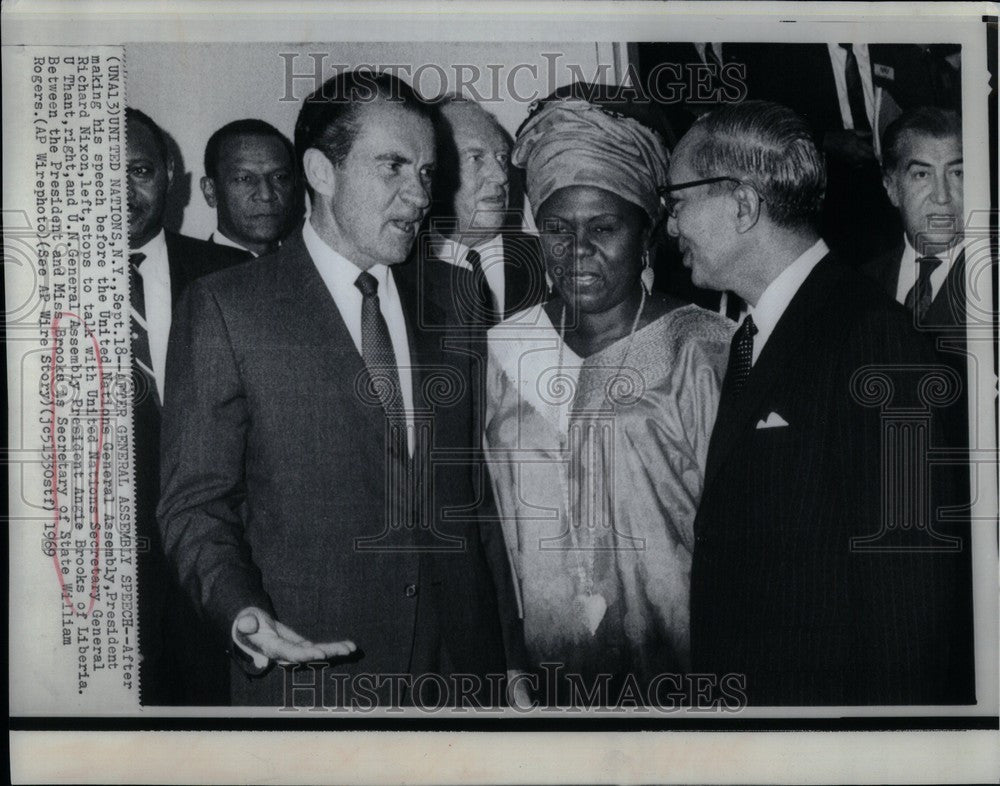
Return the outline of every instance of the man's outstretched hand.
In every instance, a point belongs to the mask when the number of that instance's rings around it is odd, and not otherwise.
[[[302,663],[326,660],[331,658],[348,656],[358,649],[352,641],[314,643],[306,639],[258,607],[248,607],[239,613],[233,627],[233,639],[239,646],[253,656],[256,662],[263,658],[286,664]]]

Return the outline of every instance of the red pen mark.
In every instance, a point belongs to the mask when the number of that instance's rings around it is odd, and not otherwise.
[[[50,360],[51,442],[53,461],[53,501],[55,514],[55,527],[53,535],[53,560],[63,599],[76,616],[88,617],[93,610],[98,592],[100,557],[100,465],[103,448],[105,408],[104,404],[103,367],[97,339],[82,318],[71,312],[57,312],[53,317],[50,328],[52,351]],[[97,371],[98,387],[98,414],[97,449],[93,481],[92,535],[94,542],[94,555],[89,606],[83,614],[75,610],[64,579],[59,561],[58,536],[60,519],[58,489],[59,466],[56,439],[56,378],[57,352],[59,344],[58,329],[63,317],[75,319],[81,324],[93,347]]]

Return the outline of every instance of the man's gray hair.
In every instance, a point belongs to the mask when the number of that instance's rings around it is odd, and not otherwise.
[[[826,175],[823,159],[813,140],[811,131],[804,118],[786,106],[767,101],[746,101],[724,106],[699,118],[694,126],[706,133],[692,151],[692,167],[700,177],[733,177],[752,185],[763,200],[765,212],[776,225],[792,227],[814,224],[821,209],[826,186]]]

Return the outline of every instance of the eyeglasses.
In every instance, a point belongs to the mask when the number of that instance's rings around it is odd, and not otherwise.
[[[753,188],[752,184],[731,176],[717,176],[688,182],[665,186],[658,188],[658,194],[665,209],[670,217],[676,217],[676,211],[678,202],[677,198],[672,196],[672,192],[691,188],[703,185],[725,182],[731,182],[741,185],[747,185]]]

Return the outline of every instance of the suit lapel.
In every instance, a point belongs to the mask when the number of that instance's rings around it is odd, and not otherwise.
[[[820,318],[818,311],[832,287],[837,285],[838,272],[829,255],[820,261],[803,283],[785,310],[751,370],[742,393],[735,393],[729,373],[723,384],[717,418],[711,437],[706,469],[706,489],[736,446],[755,425],[768,394],[778,382],[790,379],[785,366],[805,351],[802,347]]]
[[[283,245],[275,262],[282,270],[281,283],[274,295],[274,301],[288,330],[300,346],[313,347],[316,353],[315,364],[326,369],[323,380],[332,380],[338,389],[337,406],[353,410],[353,415],[343,412],[343,417],[356,417],[367,423],[370,428],[385,430],[385,417],[381,406],[373,405],[362,399],[358,391],[366,387],[368,372],[339,310],[310,256],[300,233],[296,233]]]
[[[515,233],[503,235],[504,273],[505,278],[504,289],[504,319],[519,311],[543,301],[545,296],[544,264],[541,258],[541,250],[534,239],[527,235]]]
[[[879,271],[880,279],[886,293],[894,300],[896,299],[901,271],[902,258],[904,247],[900,245],[891,251],[885,262]]]

